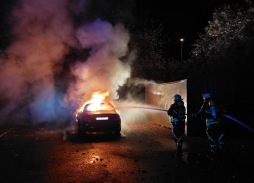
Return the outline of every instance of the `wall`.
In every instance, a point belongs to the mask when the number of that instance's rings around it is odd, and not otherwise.
[[[146,104],[158,107],[159,108],[166,110],[168,110],[170,105],[173,103],[173,98],[175,94],[179,94],[181,95],[186,106],[186,110],[188,111],[187,106],[187,79],[173,82],[158,84],[150,84],[146,86],[145,93],[145,100]],[[169,116],[168,116],[166,111],[161,112],[159,111],[154,111],[153,113],[149,113],[148,119],[154,123],[156,123],[160,125],[172,128],[171,122]],[[186,130],[187,132],[187,127]]]

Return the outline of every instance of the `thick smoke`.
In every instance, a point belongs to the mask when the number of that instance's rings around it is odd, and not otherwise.
[[[79,105],[90,97],[92,92],[100,90],[108,90],[112,99],[118,98],[117,92],[118,88],[123,85],[130,76],[131,72],[130,65],[135,57],[128,49],[128,43],[130,39],[128,32],[122,24],[113,25],[98,18],[77,28],[74,24],[69,12],[73,12],[77,7],[77,12],[81,11],[79,6],[73,6],[71,11],[66,8],[70,7],[69,0],[22,0],[13,10],[13,37],[10,46],[6,49],[7,59],[1,59],[0,70],[0,109],[1,123],[19,122],[36,124],[41,122],[54,121],[63,123],[69,120]],[[74,50],[82,50],[89,53],[87,57],[69,57]],[[85,4],[84,0],[81,4]],[[124,62],[121,58],[125,58]]]
[[[117,99],[118,97],[117,90],[120,88],[118,87],[123,85],[130,76],[131,70],[129,62],[124,62],[118,59],[127,55],[128,51],[128,43],[130,38],[127,30],[121,25],[112,26],[109,22],[103,21],[97,18],[95,21],[89,24],[83,26],[77,30],[77,37],[81,44],[82,48],[90,48],[90,57],[84,62],[83,60],[79,60],[72,66],[71,70],[77,79],[75,83],[72,83],[72,87],[68,90],[69,98],[71,99],[80,95],[81,95],[79,98],[83,98],[83,102],[89,99],[92,93],[96,91],[109,91],[112,99]],[[83,94],[87,94],[84,97]]]

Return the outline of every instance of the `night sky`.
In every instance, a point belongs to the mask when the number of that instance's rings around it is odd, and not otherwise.
[[[208,21],[212,21],[212,14],[215,9],[225,4],[231,5],[236,3],[241,4],[245,3],[245,0],[214,0],[206,1],[208,0],[200,1],[188,1],[184,0],[174,1],[140,1],[143,2],[139,4],[141,10],[144,18],[149,17],[155,20],[158,24],[162,24],[165,30],[165,34],[169,40],[169,50],[170,54],[177,59],[179,59],[180,53],[180,38],[184,37],[184,53],[186,57],[192,46],[197,38],[199,33],[204,33],[205,26],[208,26]]]
[[[208,21],[212,20],[212,14],[215,8],[225,4],[241,3],[245,3],[246,0],[227,0],[193,1],[182,0],[169,2],[168,1],[140,0],[129,0],[119,3],[120,1],[113,0],[103,1],[98,0],[90,1],[91,2],[96,2],[93,7],[97,6],[99,8],[95,11],[102,11],[97,15],[102,15],[106,17],[105,14],[113,14],[112,17],[118,17],[122,16],[124,11],[129,11],[129,15],[133,16],[132,19],[138,19],[134,22],[137,24],[144,21],[148,21],[153,20],[157,25],[161,24],[164,28],[164,33],[165,37],[169,40],[168,45],[169,55],[171,55],[177,59],[179,59],[180,49],[180,42],[179,40],[182,36],[185,40],[183,45],[185,58],[198,37],[198,34],[204,32],[204,28],[208,25]],[[1,40],[0,45],[2,49],[7,43],[6,36],[10,28],[9,25],[10,20],[8,20],[12,6],[16,0],[1,0],[0,5],[1,10],[0,11],[0,26]],[[125,21],[127,17],[122,17]],[[119,9],[118,11],[114,9]]]

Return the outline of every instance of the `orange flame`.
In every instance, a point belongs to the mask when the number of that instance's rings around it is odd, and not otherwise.
[[[108,95],[109,97],[109,92],[95,92],[92,96],[92,98],[84,103],[80,109],[77,111],[83,111],[83,110],[86,105],[86,104],[90,104],[87,109],[87,110],[92,111],[96,111],[101,109],[101,103],[105,100]]]

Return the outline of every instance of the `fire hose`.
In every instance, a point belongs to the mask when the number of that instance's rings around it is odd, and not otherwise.
[[[253,129],[237,119],[229,115],[225,114],[223,114],[223,116],[239,124],[247,129],[253,133],[254,133],[254,129]],[[156,110],[164,112],[165,112],[169,111],[164,109],[151,107],[139,106],[130,106],[127,108],[139,108],[151,110]],[[187,115],[188,117],[188,114],[184,114]]]
[[[225,114],[223,114],[223,116],[236,122],[242,126],[249,130],[253,133],[254,133],[254,129],[251,128],[237,119],[229,115]]]

